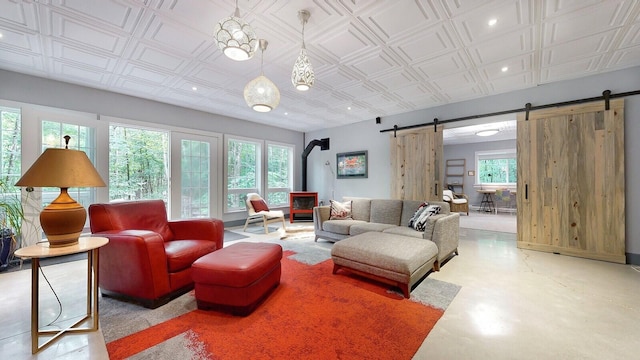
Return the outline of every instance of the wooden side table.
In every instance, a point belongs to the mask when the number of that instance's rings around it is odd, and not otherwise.
[[[103,237],[81,237],[77,244],[68,246],[51,248],[48,242],[45,242],[19,249],[14,254],[19,257],[31,259],[32,282],[31,299],[31,324],[32,354],[36,353],[49,345],[66,333],[73,333],[94,331],[98,330],[99,319],[98,304],[98,249],[107,244],[109,240]],[[39,330],[39,275],[38,271],[40,259],[74,254],[88,252],[87,283],[87,309],[86,316],[63,330]],[[40,346],[39,342],[40,336],[53,336]],[[92,320],[89,327],[77,327],[88,319]]]

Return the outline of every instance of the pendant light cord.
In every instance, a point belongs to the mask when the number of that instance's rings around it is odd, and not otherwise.
[[[264,52],[265,48],[261,46],[261,75],[264,75],[263,68]]]
[[[302,23],[302,48],[306,48],[305,44],[305,40],[303,39],[305,39],[304,32],[306,20],[303,20]]]

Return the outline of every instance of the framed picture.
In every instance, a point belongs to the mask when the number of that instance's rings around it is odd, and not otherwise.
[[[339,153],[336,155],[337,179],[355,178],[368,178],[368,151],[355,151],[357,152]]]

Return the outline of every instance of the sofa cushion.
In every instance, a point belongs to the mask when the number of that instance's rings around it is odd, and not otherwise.
[[[334,200],[330,200],[330,220],[343,220],[352,219],[351,210],[351,201],[339,202]]]
[[[382,232],[387,229],[392,228],[397,226],[389,224],[371,223],[364,223],[362,224],[355,224],[350,227],[349,232],[350,236],[361,234],[367,232]]]
[[[403,201],[401,200],[381,200],[375,199],[371,201],[371,207],[370,222],[374,223],[389,224],[399,226],[401,217]]]
[[[370,209],[371,199],[359,199],[355,198],[357,199],[352,199],[352,218],[355,220],[370,221]]]
[[[450,214],[450,205],[448,202],[440,201],[430,201],[428,202],[432,205],[438,205],[441,207],[440,214]]]
[[[364,221],[354,220],[328,220],[322,223],[322,230],[338,234],[349,235],[349,230],[352,225],[357,224],[361,224],[365,223]]]
[[[358,270],[358,264],[372,265],[366,270],[374,270],[366,272],[392,280],[408,282],[414,272],[426,263],[433,263],[438,253],[437,247],[434,242],[384,233],[371,233],[348,238],[337,243],[331,248],[331,253],[334,263]]]
[[[421,231],[425,231],[427,221],[429,217],[439,214],[440,210],[440,205],[429,205],[425,202],[419,209],[414,216],[410,222],[414,230]]]
[[[434,228],[437,221],[438,220],[442,218],[447,216],[447,214],[439,214],[428,217],[427,221],[425,225],[424,236],[427,239],[431,240]]]
[[[174,273],[190,267],[194,261],[207,254],[214,252],[216,249],[216,243],[208,240],[173,240],[164,243],[165,251],[167,258],[168,269],[170,273]]]
[[[193,271],[192,275],[194,282],[199,284],[216,285],[231,288],[244,288],[250,286],[258,281],[275,267],[279,267],[282,256],[282,248],[279,244],[258,243],[240,242],[227,246],[220,250],[204,256],[193,263]]]
[[[424,238],[424,233],[422,232],[417,231],[410,227],[404,226],[396,226],[383,230],[384,233],[386,233],[404,236],[418,238]]]
[[[403,202],[401,222],[400,221],[400,226],[408,226],[409,222],[409,221],[413,216],[417,209],[422,205],[423,201],[409,200],[404,200]]]
[[[428,202],[423,202],[415,211],[412,216],[409,220],[407,226],[415,229],[415,223],[422,215],[427,209],[428,205]]]
[[[173,239],[174,235],[168,224],[167,212],[165,204],[163,200],[139,200],[137,201],[130,201],[114,202],[107,204],[92,204],[89,211],[90,215],[91,229],[92,233],[114,230],[144,230],[156,232],[162,237],[164,241],[169,241]]]

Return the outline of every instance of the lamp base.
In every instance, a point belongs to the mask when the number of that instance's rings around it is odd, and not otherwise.
[[[40,223],[51,247],[60,247],[73,245],[77,244],[85,224],[87,214],[84,207],[69,196],[66,188],[62,188],[59,196],[40,213]]]

